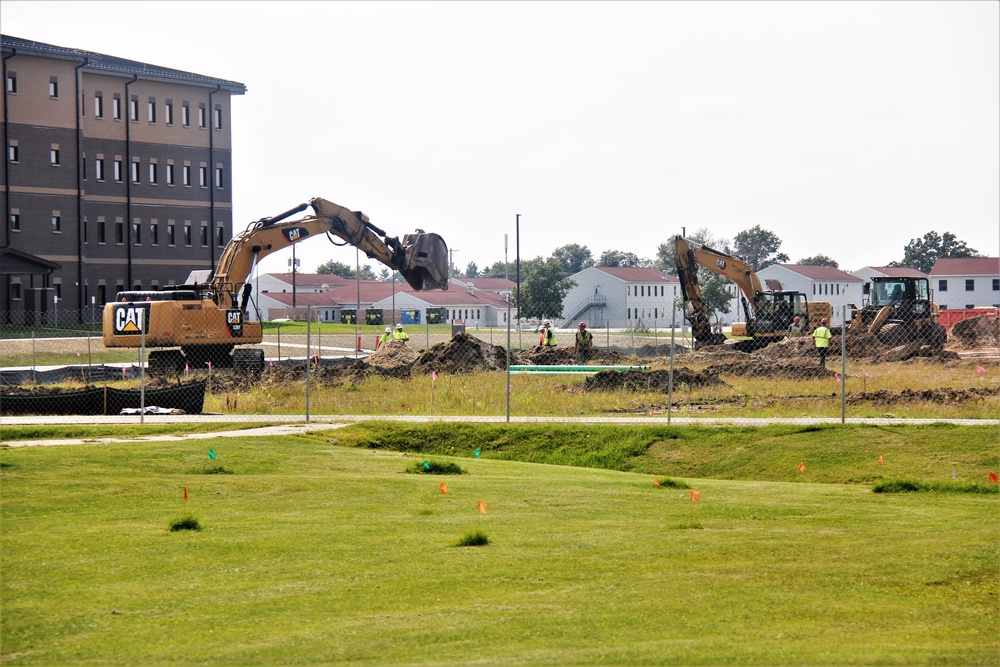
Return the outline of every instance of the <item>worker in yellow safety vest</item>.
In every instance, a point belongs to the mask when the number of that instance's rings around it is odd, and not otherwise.
[[[380,338],[380,345],[384,344],[393,339],[392,331],[390,327],[386,327],[385,332]]]
[[[815,345],[819,352],[820,360],[819,365],[825,367],[825,359],[832,333],[827,327],[828,322],[826,318],[822,318],[820,322],[820,326],[815,329],[812,335],[814,339]]]
[[[393,337],[397,340],[408,341],[409,337],[403,330],[403,325],[400,323],[396,323],[396,331]]]

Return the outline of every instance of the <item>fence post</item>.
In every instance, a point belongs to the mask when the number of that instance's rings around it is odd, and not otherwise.
[[[311,364],[312,360],[311,351],[311,304],[307,308],[307,317],[306,364],[306,380],[305,403],[305,421],[308,423],[310,419],[310,396],[311,374]]]
[[[672,393],[674,381],[674,367],[675,341],[676,303],[672,307],[671,332],[671,341],[669,358],[668,395],[667,425],[670,425],[672,413]]]
[[[37,384],[36,367],[36,347],[35,332],[33,328],[32,333],[32,382]]]
[[[145,329],[146,323],[144,315],[140,328],[141,337],[140,338],[139,360],[140,380],[140,424],[144,424],[145,394],[145,378],[143,361],[145,356]]]
[[[847,329],[846,312],[847,306],[843,304],[842,309],[841,338],[841,357],[842,361],[840,378],[841,376],[841,420],[842,424],[846,423],[846,333]]]

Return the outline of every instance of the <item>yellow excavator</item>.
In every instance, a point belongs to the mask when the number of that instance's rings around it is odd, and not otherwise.
[[[831,318],[832,308],[830,302],[809,302],[805,294],[797,291],[764,290],[759,277],[745,261],[681,236],[675,236],[675,260],[683,297],[685,317],[691,324],[696,347],[724,344],[727,339],[724,335],[713,330],[698,280],[698,268],[704,268],[733,281],[740,289],[746,321],[732,323],[732,336],[749,338],[748,344],[739,344],[740,348],[758,348],[786,337],[795,317],[799,317],[804,332],[811,330],[824,317]]]
[[[106,347],[150,348],[148,363],[151,371],[178,371],[185,367],[202,368],[207,364],[217,367],[234,367],[241,371],[257,372],[264,367],[264,350],[237,346],[260,344],[263,338],[260,320],[252,321],[246,315],[251,296],[250,278],[259,261],[272,253],[304,240],[326,234],[335,245],[353,245],[372,258],[399,272],[415,290],[448,289],[448,252],[446,243],[439,235],[419,230],[402,238],[389,237],[363,214],[320,198],[314,198],[277,216],[260,219],[232,238],[223,250],[214,271],[205,283],[166,286],[160,291],[121,291],[114,302],[106,305],[103,312],[103,340]],[[309,208],[313,213],[297,220],[287,219]]]

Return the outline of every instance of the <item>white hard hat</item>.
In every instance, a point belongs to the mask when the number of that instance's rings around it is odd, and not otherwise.
[[[385,329],[385,333],[391,333],[391,329],[390,327],[386,327]]]
[[[403,327],[401,323],[397,323],[396,326],[396,328],[401,330]]]

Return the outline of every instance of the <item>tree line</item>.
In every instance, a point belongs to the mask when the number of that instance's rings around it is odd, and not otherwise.
[[[549,257],[538,257],[520,262],[520,303],[514,302],[523,318],[561,317],[563,298],[576,283],[569,277],[589,267],[653,268],[676,273],[673,239],[658,245],[653,258],[640,257],[629,251],[605,250],[596,259],[587,245],[567,244],[555,249]],[[696,231],[687,237],[720,252],[741,258],[758,272],[771,265],[790,262],[789,255],[780,251],[782,242],[778,235],[758,225],[738,233],[732,239],[716,238],[707,227]],[[913,268],[928,274],[937,259],[979,257],[979,253],[949,231],[941,235],[931,230],[922,237],[913,239],[903,248],[903,260],[889,262],[887,266]],[[728,280],[702,268],[699,273],[699,280],[706,304],[713,312],[728,313],[731,300]],[[463,273],[453,269],[453,277],[476,278],[508,278],[514,281],[517,271],[515,263],[498,261],[481,270],[475,262],[469,262]],[[358,271],[347,264],[331,260],[320,265],[315,273],[336,275],[351,279],[358,277]],[[360,279],[388,281],[401,276],[385,267],[375,274],[370,264],[360,267]],[[797,264],[839,267],[838,262],[823,253],[799,259]]]

